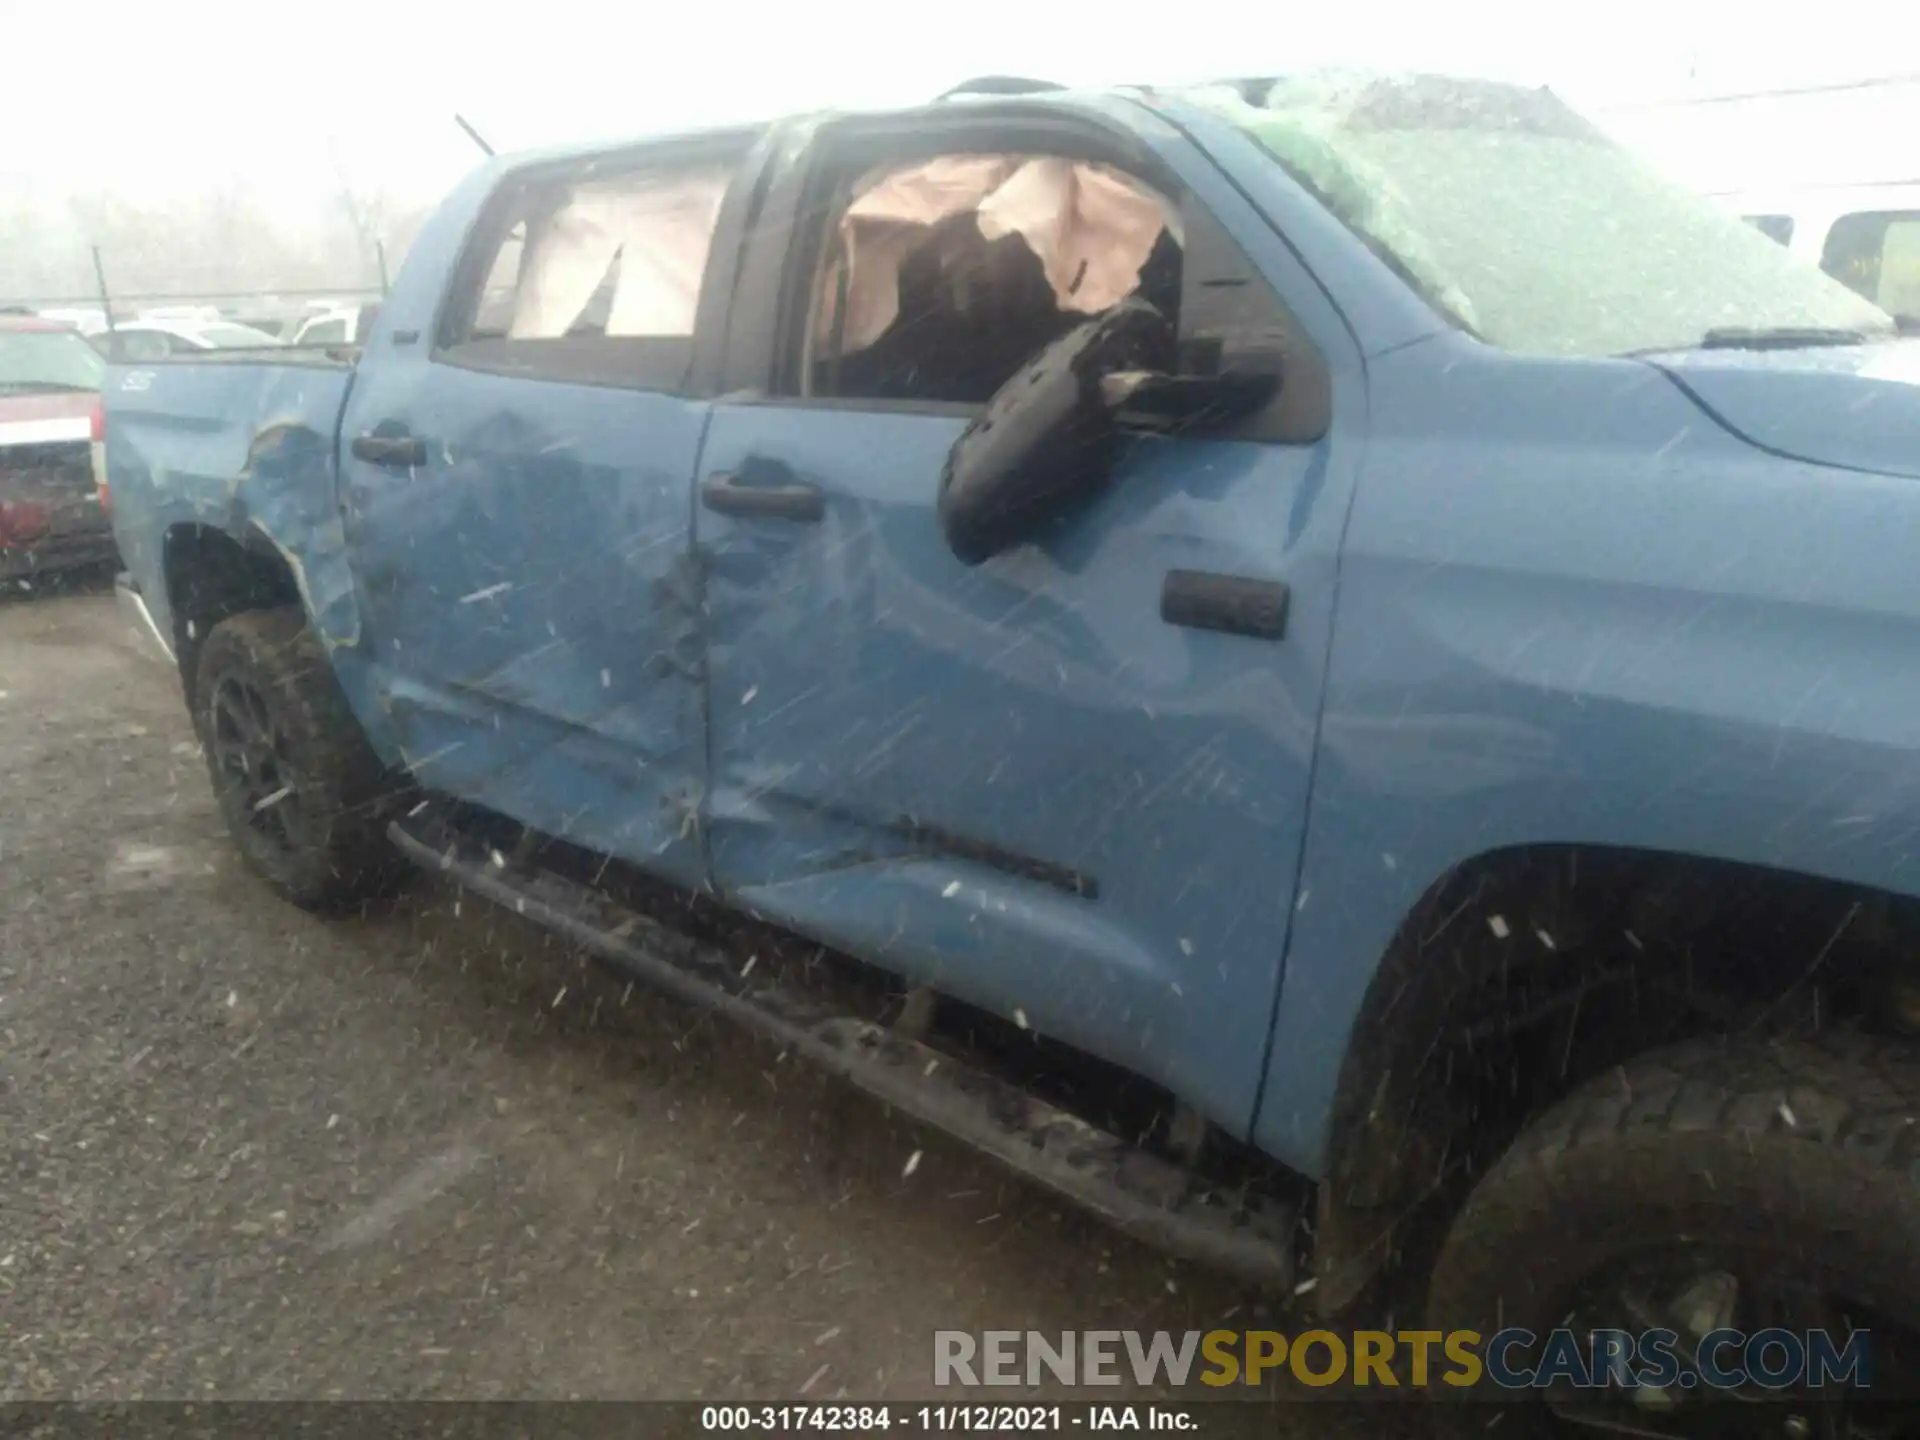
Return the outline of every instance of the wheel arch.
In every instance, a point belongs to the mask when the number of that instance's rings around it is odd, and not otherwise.
[[[194,702],[194,679],[201,647],[212,628],[231,616],[253,610],[298,606],[312,618],[295,566],[259,527],[249,524],[236,531],[198,522],[181,522],[168,527],[162,538],[161,568],[171,623],[173,647],[190,707]]]
[[[1476,1176],[1530,1117],[1604,1070],[1662,1044],[1751,1029],[1827,1025],[1844,1018],[1920,1034],[1920,980],[1906,958],[1920,937],[1920,901],[1890,891],[1763,865],[1642,849],[1557,843],[1519,846],[1478,854],[1437,877],[1404,916],[1370,981],[1339,1066],[1313,1234],[1316,1303],[1328,1314],[1346,1309],[1391,1268],[1416,1274]]]

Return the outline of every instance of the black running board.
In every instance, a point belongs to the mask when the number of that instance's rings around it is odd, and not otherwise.
[[[1256,1284],[1277,1289],[1292,1283],[1295,1211],[1269,1200],[1247,1203],[1219,1193],[1193,1190],[1181,1168],[983,1071],[863,1018],[841,1015],[778,980],[739,973],[725,954],[552,871],[523,867],[426,812],[390,827],[391,838],[408,858],[565,937],[628,975],[743,1023],[856,1084],[898,1109],[984,1152],[1149,1244]]]

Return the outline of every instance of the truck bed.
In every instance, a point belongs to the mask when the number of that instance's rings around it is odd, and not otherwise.
[[[336,368],[350,368],[357,363],[363,347],[351,344],[298,345],[287,344],[269,347],[229,347],[198,352],[191,355],[139,362],[115,361],[110,368],[121,371],[150,370],[174,367],[198,368],[203,366],[260,365]]]
[[[163,563],[168,537],[194,527],[209,527],[271,549],[287,559],[322,630],[337,618],[351,633],[351,599],[335,485],[337,424],[353,370],[351,352],[336,347],[306,351],[238,351],[148,364],[111,366],[103,390],[106,419],[106,469],[122,556],[162,635],[172,635]]]

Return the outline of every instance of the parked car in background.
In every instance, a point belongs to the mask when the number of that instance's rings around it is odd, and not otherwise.
[[[140,363],[213,350],[275,348],[285,343],[262,330],[221,319],[173,319],[145,317],[93,335],[93,344],[110,359],[126,363]]]
[[[317,321],[329,320],[343,313],[351,314],[359,308],[358,302],[346,298],[326,299],[286,299],[271,295],[251,297],[226,307],[221,318],[262,331],[282,341],[292,342],[302,330]]]
[[[1736,193],[1717,197],[1754,228],[1841,281],[1897,318],[1908,331],[1920,329],[1920,183],[1890,185],[1822,187]]]
[[[280,341],[288,341],[317,313],[314,307],[303,305],[288,305],[279,307],[237,307],[221,318],[230,322],[260,331]]]
[[[106,328],[107,320],[105,312],[97,307],[55,307],[33,310],[40,318],[72,326],[84,336],[90,337]]]
[[[55,570],[111,561],[117,554],[100,484],[101,386],[107,367],[103,358],[74,327],[38,316],[0,315],[0,584]]]
[[[287,341],[311,316],[312,311],[302,310],[283,312],[252,308],[236,308],[233,312],[222,317],[230,322],[259,331],[278,341]]]
[[[163,323],[184,321],[191,322],[211,322],[225,319],[218,307],[210,304],[169,304],[158,306],[148,306],[140,308],[128,323],[156,322]]]
[[[301,323],[289,338],[289,344],[305,346],[330,345],[351,345],[360,343],[378,308],[369,304],[340,307],[315,315]]]

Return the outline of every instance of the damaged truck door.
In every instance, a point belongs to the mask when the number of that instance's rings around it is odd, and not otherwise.
[[[747,142],[728,136],[593,162],[535,168],[476,203],[469,236],[437,306],[434,332],[396,343],[359,377],[342,425],[343,503],[364,612],[377,655],[376,683],[416,778],[600,849],[638,857],[685,884],[704,881],[697,827],[704,754],[695,587],[689,572],[689,493],[707,404],[686,394],[706,263],[723,199]]]
[[[1099,125],[976,113],[826,126],[802,165],[775,178],[747,252],[729,333],[727,374],[701,458],[696,537],[706,576],[712,662],[710,841],[717,886],[752,909],[1149,1076],[1239,1134],[1251,1123],[1286,941],[1332,608],[1334,563],[1356,455],[1338,402],[1358,363],[1338,318],[1278,237],[1208,165],[1170,136],[1152,146]],[[957,443],[1010,414],[1034,430],[1024,473],[1062,475],[1079,440],[1099,430],[1098,465],[976,549],[942,526],[942,477]],[[1031,385],[1037,357],[1085,359],[1090,335],[1114,405],[1151,375],[1214,395],[1257,396],[1235,413],[1076,429],[1022,409],[1003,387]]]

